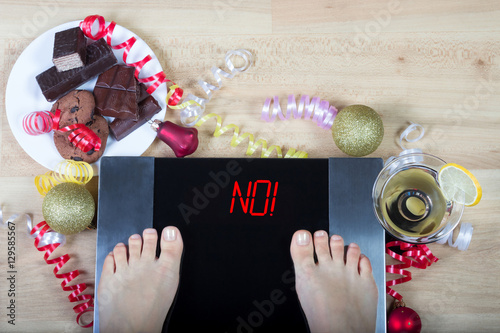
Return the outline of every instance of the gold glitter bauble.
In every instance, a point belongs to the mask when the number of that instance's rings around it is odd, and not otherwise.
[[[334,142],[340,150],[349,155],[357,157],[368,155],[376,150],[382,141],[384,133],[384,127],[380,115],[371,108],[363,105],[352,105],[343,109],[337,114],[332,127],[332,133]]]
[[[43,216],[50,228],[59,233],[67,235],[79,233],[89,226],[94,216],[95,208],[93,197],[84,186],[74,183],[67,182],[56,185],[45,196],[42,207]]]

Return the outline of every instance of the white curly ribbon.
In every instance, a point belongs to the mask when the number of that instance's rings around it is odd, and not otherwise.
[[[2,208],[0,206],[0,227],[7,227],[8,225],[21,217],[25,219],[27,227],[27,233],[28,237],[32,238],[36,238],[41,229],[37,230],[32,236],[31,231],[33,228],[31,215],[27,214],[14,214],[4,221]],[[42,246],[55,243],[59,243],[63,246],[66,241],[65,236],[51,230],[45,233],[40,242],[39,245]]]
[[[247,71],[251,67],[253,60],[253,55],[247,49],[239,49],[237,50],[233,50],[226,52],[225,61],[226,66],[229,70],[229,73],[217,67],[212,67],[211,71],[217,83],[217,86],[211,84],[205,81],[200,80],[198,83],[208,97],[206,98],[201,98],[189,93],[178,107],[171,107],[172,109],[181,108],[180,114],[181,122],[185,125],[190,127],[195,125],[204,113],[206,105],[210,100],[214,91],[219,90],[223,86],[222,81],[222,77],[230,79],[234,77],[236,74]],[[237,67],[233,64],[232,57],[239,57],[243,59],[244,63],[241,67]],[[188,122],[189,118],[194,118],[194,121]]]
[[[423,126],[419,124],[411,122],[410,121],[410,125],[401,133],[399,140],[399,144],[402,150],[407,150],[403,145],[403,140],[410,143],[416,142],[420,140],[424,135],[425,134],[425,130]],[[420,133],[419,136],[413,139],[408,138],[409,134],[417,130],[421,132]]]
[[[468,249],[472,237],[473,229],[472,224],[464,222],[460,224],[460,228],[459,233],[454,243],[453,240],[453,232],[451,232],[448,238],[445,238],[435,242],[439,244],[444,244],[447,242],[449,246],[458,248],[458,250],[464,251]]]
[[[13,222],[23,214],[15,214],[11,215],[8,219],[4,221],[3,214],[3,210],[1,206],[0,204],[0,227],[8,227],[8,224]],[[27,221],[31,222],[31,218],[28,214],[24,214],[24,217]]]
[[[66,236],[56,232],[51,229],[49,229],[42,237],[37,247],[41,247],[46,245],[59,243],[61,247],[65,244],[66,240]],[[30,217],[28,221],[27,219],[27,233],[30,238],[36,238],[41,230],[43,230],[41,228],[32,234],[31,233],[33,227],[31,218]]]

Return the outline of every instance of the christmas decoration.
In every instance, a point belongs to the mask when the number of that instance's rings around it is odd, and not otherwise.
[[[386,282],[387,293],[396,299],[395,306],[388,318],[388,333],[418,333],[421,329],[421,320],[417,313],[412,309],[408,308],[402,300],[403,296],[389,287],[412,280],[411,272],[404,269],[411,267],[425,269],[433,263],[438,261],[439,259],[435,257],[427,246],[422,244],[412,244],[401,241],[391,241],[386,244],[386,253],[392,257],[402,262],[402,264],[390,265],[386,265],[386,272],[403,275],[403,277]],[[398,246],[400,250],[404,251],[401,255],[396,253],[389,248]]]
[[[313,97],[311,101],[308,95],[302,95],[299,104],[296,103],[294,95],[289,95],[286,109],[286,113],[284,116],[280,105],[278,96],[274,96],[272,112],[270,106],[271,102],[270,98],[266,99],[261,114],[261,119],[269,122],[274,121],[277,115],[282,120],[288,120],[292,114],[296,120],[301,118],[308,119],[312,117],[312,121],[316,123],[320,127],[324,129],[330,129],[338,112],[334,106],[330,106],[327,101],[321,101],[319,97]]]
[[[345,153],[352,156],[359,157],[367,155],[375,151],[382,141],[384,133],[384,128],[381,118],[374,110],[367,106],[361,105],[351,105],[338,112],[332,127],[332,133],[334,141],[338,148]]]
[[[230,143],[232,147],[235,147],[248,138],[248,146],[246,154],[250,156],[256,151],[259,146],[262,146],[261,154],[261,158],[268,158],[275,149],[278,158],[283,158],[282,150],[279,146],[273,145],[267,148],[267,141],[263,139],[259,139],[255,143],[254,135],[250,133],[239,134],[239,127],[233,124],[230,124],[222,127],[222,119],[218,114],[211,113],[201,118],[196,124],[196,126],[200,126],[210,119],[215,117],[217,121],[215,130],[214,131],[214,136],[218,137],[233,128],[233,136]],[[291,148],[286,152],[285,158],[307,158],[308,154],[303,151],[296,151]]]
[[[390,314],[388,318],[388,333],[420,333],[422,325],[421,320],[418,314],[412,309],[405,306],[404,302],[397,302],[395,307]]]
[[[101,146],[101,140],[93,131],[83,124],[73,124],[60,129],[59,122],[61,115],[61,110],[57,109],[54,115],[48,111],[35,111],[28,114],[23,118],[23,128],[27,134],[35,136],[51,132],[51,131],[70,132],[68,139],[74,146],[85,152],[92,150],[99,151]]]
[[[174,106],[169,104],[170,109],[177,109],[181,110],[180,113],[181,122],[185,125],[190,127],[196,125],[204,112],[206,105],[211,99],[213,92],[222,88],[222,76],[229,79],[233,78],[236,74],[247,71],[252,66],[253,56],[248,50],[243,49],[233,50],[226,52],[225,61],[226,66],[230,72],[226,72],[221,69],[214,66],[211,71],[218,86],[214,86],[206,81],[201,80],[197,82],[208,98],[201,98],[191,94],[188,95],[181,104]],[[231,59],[233,57],[239,57],[244,61],[243,65],[239,67],[235,67]],[[190,122],[189,119],[195,119]]]
[[[151,126],[153,129],[157,131],[157,137],[166,143],[174,152],[177,157],[183,157],[191,154],[195,152],[198,146],[198,131],[194,128],[185,128],[168,121],[164,122],[158,120],[154,120]]]
[[[94,216],[95,208],[93,197],[84,186],[79,184],[66,182],[57,185],[48,192],[44,199],[42,208],[43,216],[50,228],[59,233],[67,235],[74,234],[82,231],[90,225]]]
[[[94,213],[94,204],[92,196],[83,186],[91,180],[93,175],[93,169],[88,163],[70,160],[65,160],[58,164],[54,171],[50,171],[35,178],[35,184],[40,194],[45,197],[42,208],[43,216],[53,218],[58,223],[73,215],[77,217],[77,221],[70,220],[69,226],[63,223],[62,228],[69,233],[82,228],[76,224],[81,220],[84,229],[91,221]],[[87,287],[85,283],[67,285],[79,275],[79,271],[75,270],[65,273],[58,273],[70,259],[68,253],[53,259],[49,259],[52,253],[59,247],[64,245],[66,241],[66,236],[52,229],[45,220],[33,226],[31,219],[26,214],[28,232],[31,238],[35,238],[34,244],[36,249],[44,253],[44,259],[48,265],[56,264],[53,271],[56,278],[63,279],[61,286],[64,291],[72,291],[68,298],[70,302],[86,301],[74,306],[73,310],[77,314],[76,323],[80,326],[85,328],[93,326],[93,322],[81,325],[80,321],[83,314],[93,311],[93,294],[83,294]],[[74,206],[81,206],[81,212]]]

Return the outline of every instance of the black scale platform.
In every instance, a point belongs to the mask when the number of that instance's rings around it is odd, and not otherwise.
[[[293,265],[289,252],[291,237],[296,230],[306,229],[312,232],[322,229],[343,236],[346,243],[356,242],[371,260],[379,292],[377,320],[377,332],[385,332],[385,269],[384,230],[377,222],[372,209],[371,189],[382,164],[382,159],[331,158],[327,159],[178,159],[143,157],[104,157],[101,161],[99,185],[96,285],[97,289],[104,259],[118,242],[127,243],[128,237],[152,226],[160,232],[166,225],[174,225],[180,229],[184,242],[179,291],[163,328],[169,332],[307,332],[308,328],[295,292]],[[98,303],[97,298],[94,322],[94,332],[99,332]]]

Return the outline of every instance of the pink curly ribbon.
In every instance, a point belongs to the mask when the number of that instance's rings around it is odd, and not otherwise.
[[[267,98],[263,106],[261,119],[269,122],[274,121],[277,115],[282,120],[288,120],[293,113],[294,119],[302,118],[303,114],[305,119],[310,119],[312,115],[312,121],[316,123],[320,127],[324,129],[330,129],[336,116],[338,111],[334,106],[330,106],[328,101],[323,101],[318,97],[313,97],[311,101],[308,95],[302,95],[298,107],[294,95],[289,95],[286,112],[284,116],[280,105],[278,96],[274,96],[274,105],[272,111],[270,106],[271,102],[271,98]]]
[[[419,244],[411,244],[400,241],[394,241],[386,244],[386,253],[392,257],[402,262],[402,264],[390,265],[386,265],[386,272],[402,275],[403,277],[386,282],[386,292],[393,297],[400,301],[402,300],[402,296],[391,288],[389,287],[409,281],[412,279],[411,272],[404,269],[411,267],[415,267],[421,269],[425,269],[433,263],[438,261],[439,259],[433,255],[429,248],[425,245]],[[406,251],[401,255],[393,252],[390,248],[398,245],[400,249]]]
[[[39,246],[40,242],[45,234],[48,233],[53,232],[45,221],[39,223],[30,231],[30,235],[34,234],[38,231],[34,244],[38,251],[45,251],[44,259],[48,265],[55,264],[56,265],[53,271],[56,278],[60,279],[64,279],[61,284],[63,291],[73,291],[68,297],[70,302],[87,301],[73,307],[74,312],[77,313],[76,321],[78,325],[85,328],[93,326],[93,321],[86,325],[80,325],[80,317],[85,313],[93,310],[93,296],[89,294],[82,294],[87,287],[85,283],[81,283],[73,286],[68,286],[69,283],[79,275],[79,271],[75,270],[67,273],[59,274],[59,272],[62,268],[69,260],[70,256],[66,254],[58,258],[52,259],[48,259],[53,252],[62,244],[60,243],[52,243],[41,246]]]
[[[101,140],[93,131],[83,124],[75,124],[67,126],[63,128],[59,128],[59,123],[61,110],[57,109],[54,115],[53,113],[46,111],[35,111],[25,116],[23,120],[23,128],[28,135],[38,135],[47,133],[53,130],[56,131],[65,132],[74,131],[69,134],[68,138],[71,143],[85,153],[93,149],[99,152],[101,145]]]
[[[53,128],[53,123],[51,113],[47,111],[36,111],[26,115],[23,119],[23,128],[27,134],[35,136],[40,134],[49,133]]]
[[[114,49],[124,49],[123,58],[124,63],[129,66],[135,67],[135,76],[140,83],[153,82],[148,88],[147,91],[150,95],[163,83],[169,82],[173,85],[168,89],[173,91],[168,101],[168,105],[177,105],[183,94],[183,90],[176,85],[171,80],[167,79],[165,73],[162,71],[145,78],[139,78],[140,73],[145,64],[152,60],[152,58],[149,54],[143,59],[137,62],[131,63],[127,63],[127,58],[130,51],[136,42],[136,38],[132,37],[121,43],[116,45],[112,45],[112,35],[116,24],[113,20],[106,28],[104,17],[97,15],[92,15],[85,18],[80,24],[80,26],[85,35],[91,39],[97,40],[106,36],[106,41],[109,46]],[[92,27],[96,19],[98,22],[98,31],[94,36],[92,33]]]

